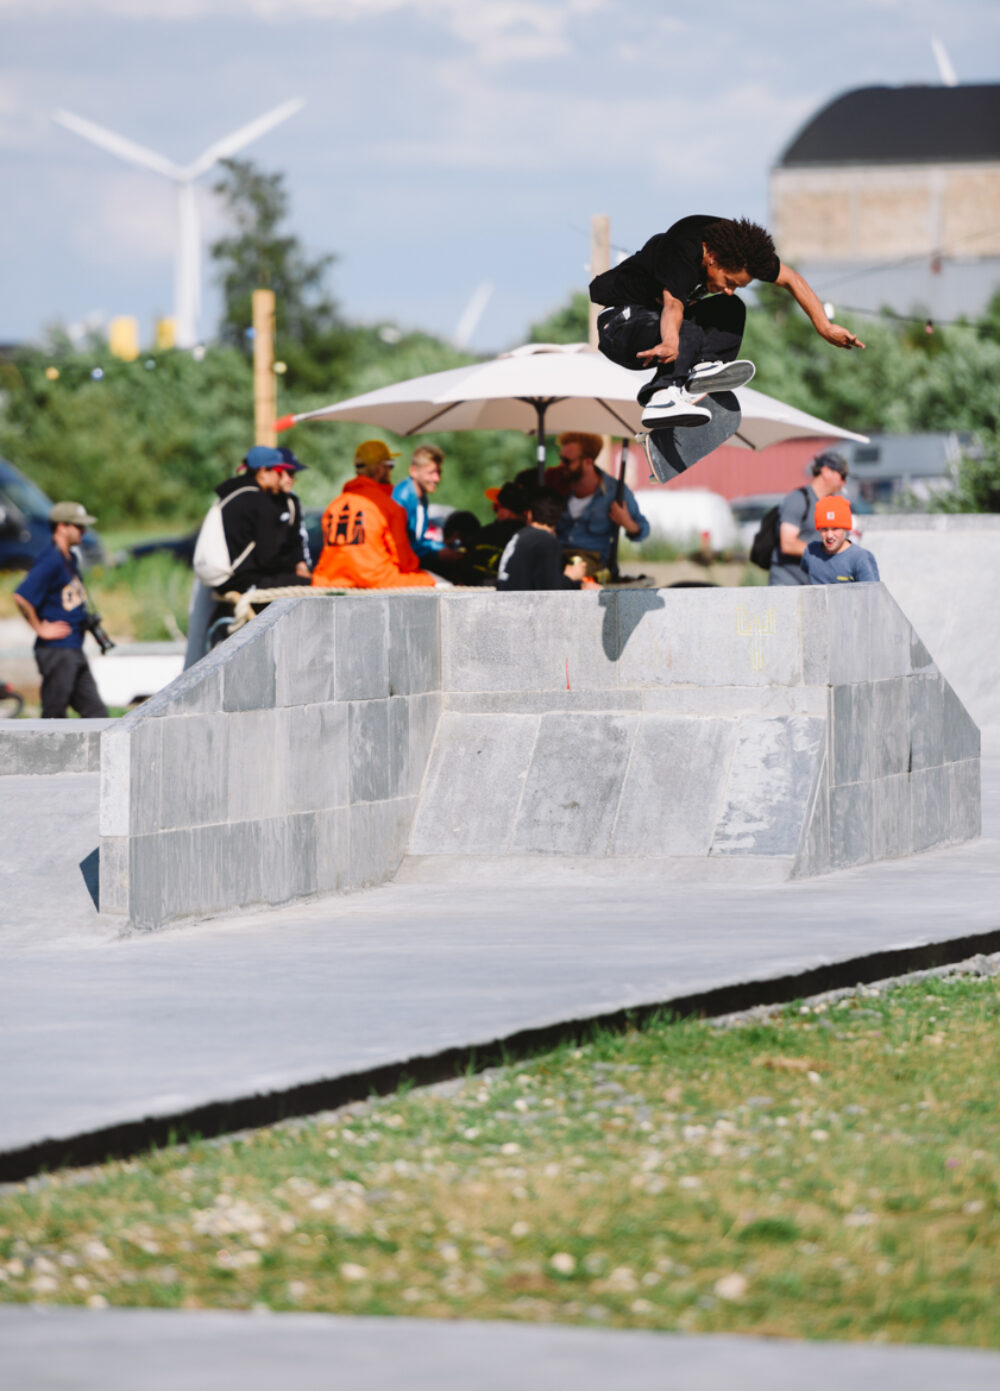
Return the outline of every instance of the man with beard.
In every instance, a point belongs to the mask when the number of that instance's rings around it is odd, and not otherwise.
[[[650,527],[630,489],[625,486],[621,503],[616,501],[617,482],[597,466],[595,461],[603,445],[600,436],[584,432],[569,431],[558,436],[559,466],[546,472],[546,485],[555,488],[566,499],[566,508],[556,527],[556,534],[565,550],[593,552],[603,564],[607,564],[614,530],[620,526],[631,541],[640,542],[649,535]]]

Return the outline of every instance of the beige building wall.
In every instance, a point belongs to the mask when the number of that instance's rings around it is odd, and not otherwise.
[[[771,180],[771,227],[781,255],[790,262],[872,260],[938,252],[950,258],[1000,256],[1000,163],[985,164],[822,167],[772,170]]]

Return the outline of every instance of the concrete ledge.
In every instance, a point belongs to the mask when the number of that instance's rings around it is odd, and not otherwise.
[[[102,732],[118,722],[113,719],[86,719],[46,720],[0,720],[0,775],[48,775],[52,774],[98,772],[100,767],[100,745]]]

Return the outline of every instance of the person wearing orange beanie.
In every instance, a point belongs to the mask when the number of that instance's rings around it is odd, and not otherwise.
[[[848,582],[878,582],[880,578],[876,559],[871,553],[850,540],[849,534],[853,525],[850,501],[841,494],[821,498],[814,507],[814,525],[819,534],[819,539],[808,544],[802,558],[801,564],[810,584],[818,585]]]

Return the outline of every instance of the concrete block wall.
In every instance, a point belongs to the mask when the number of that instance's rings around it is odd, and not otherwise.
[[[240,632],[104,734],[101,753],[101,910],[126,916],[137,928],[155,927],[174,918],[370,885],[391,877],[403,855],[440,707],[438,605],[433,595],[362,595],[291,598],[275,603]]]
[[[773,877],[814,874],[969,838],[979,827],[978,731],[882,585],[839,588],[651,591],[517,595],[453,594],[442,598],[443,711],[403,873],[410,878],[523,874],[544,859],[547,871]]]
[[[979,831],[979,732],[883,585],[818,588],[528,593],[365,594],[281,600],[145,705],[104,732],[101,753],[101,907],[145,928],[186,916],[376,884],[400,872],[411,879],[571,873],[772,879],[811,875],[968,839]]]

